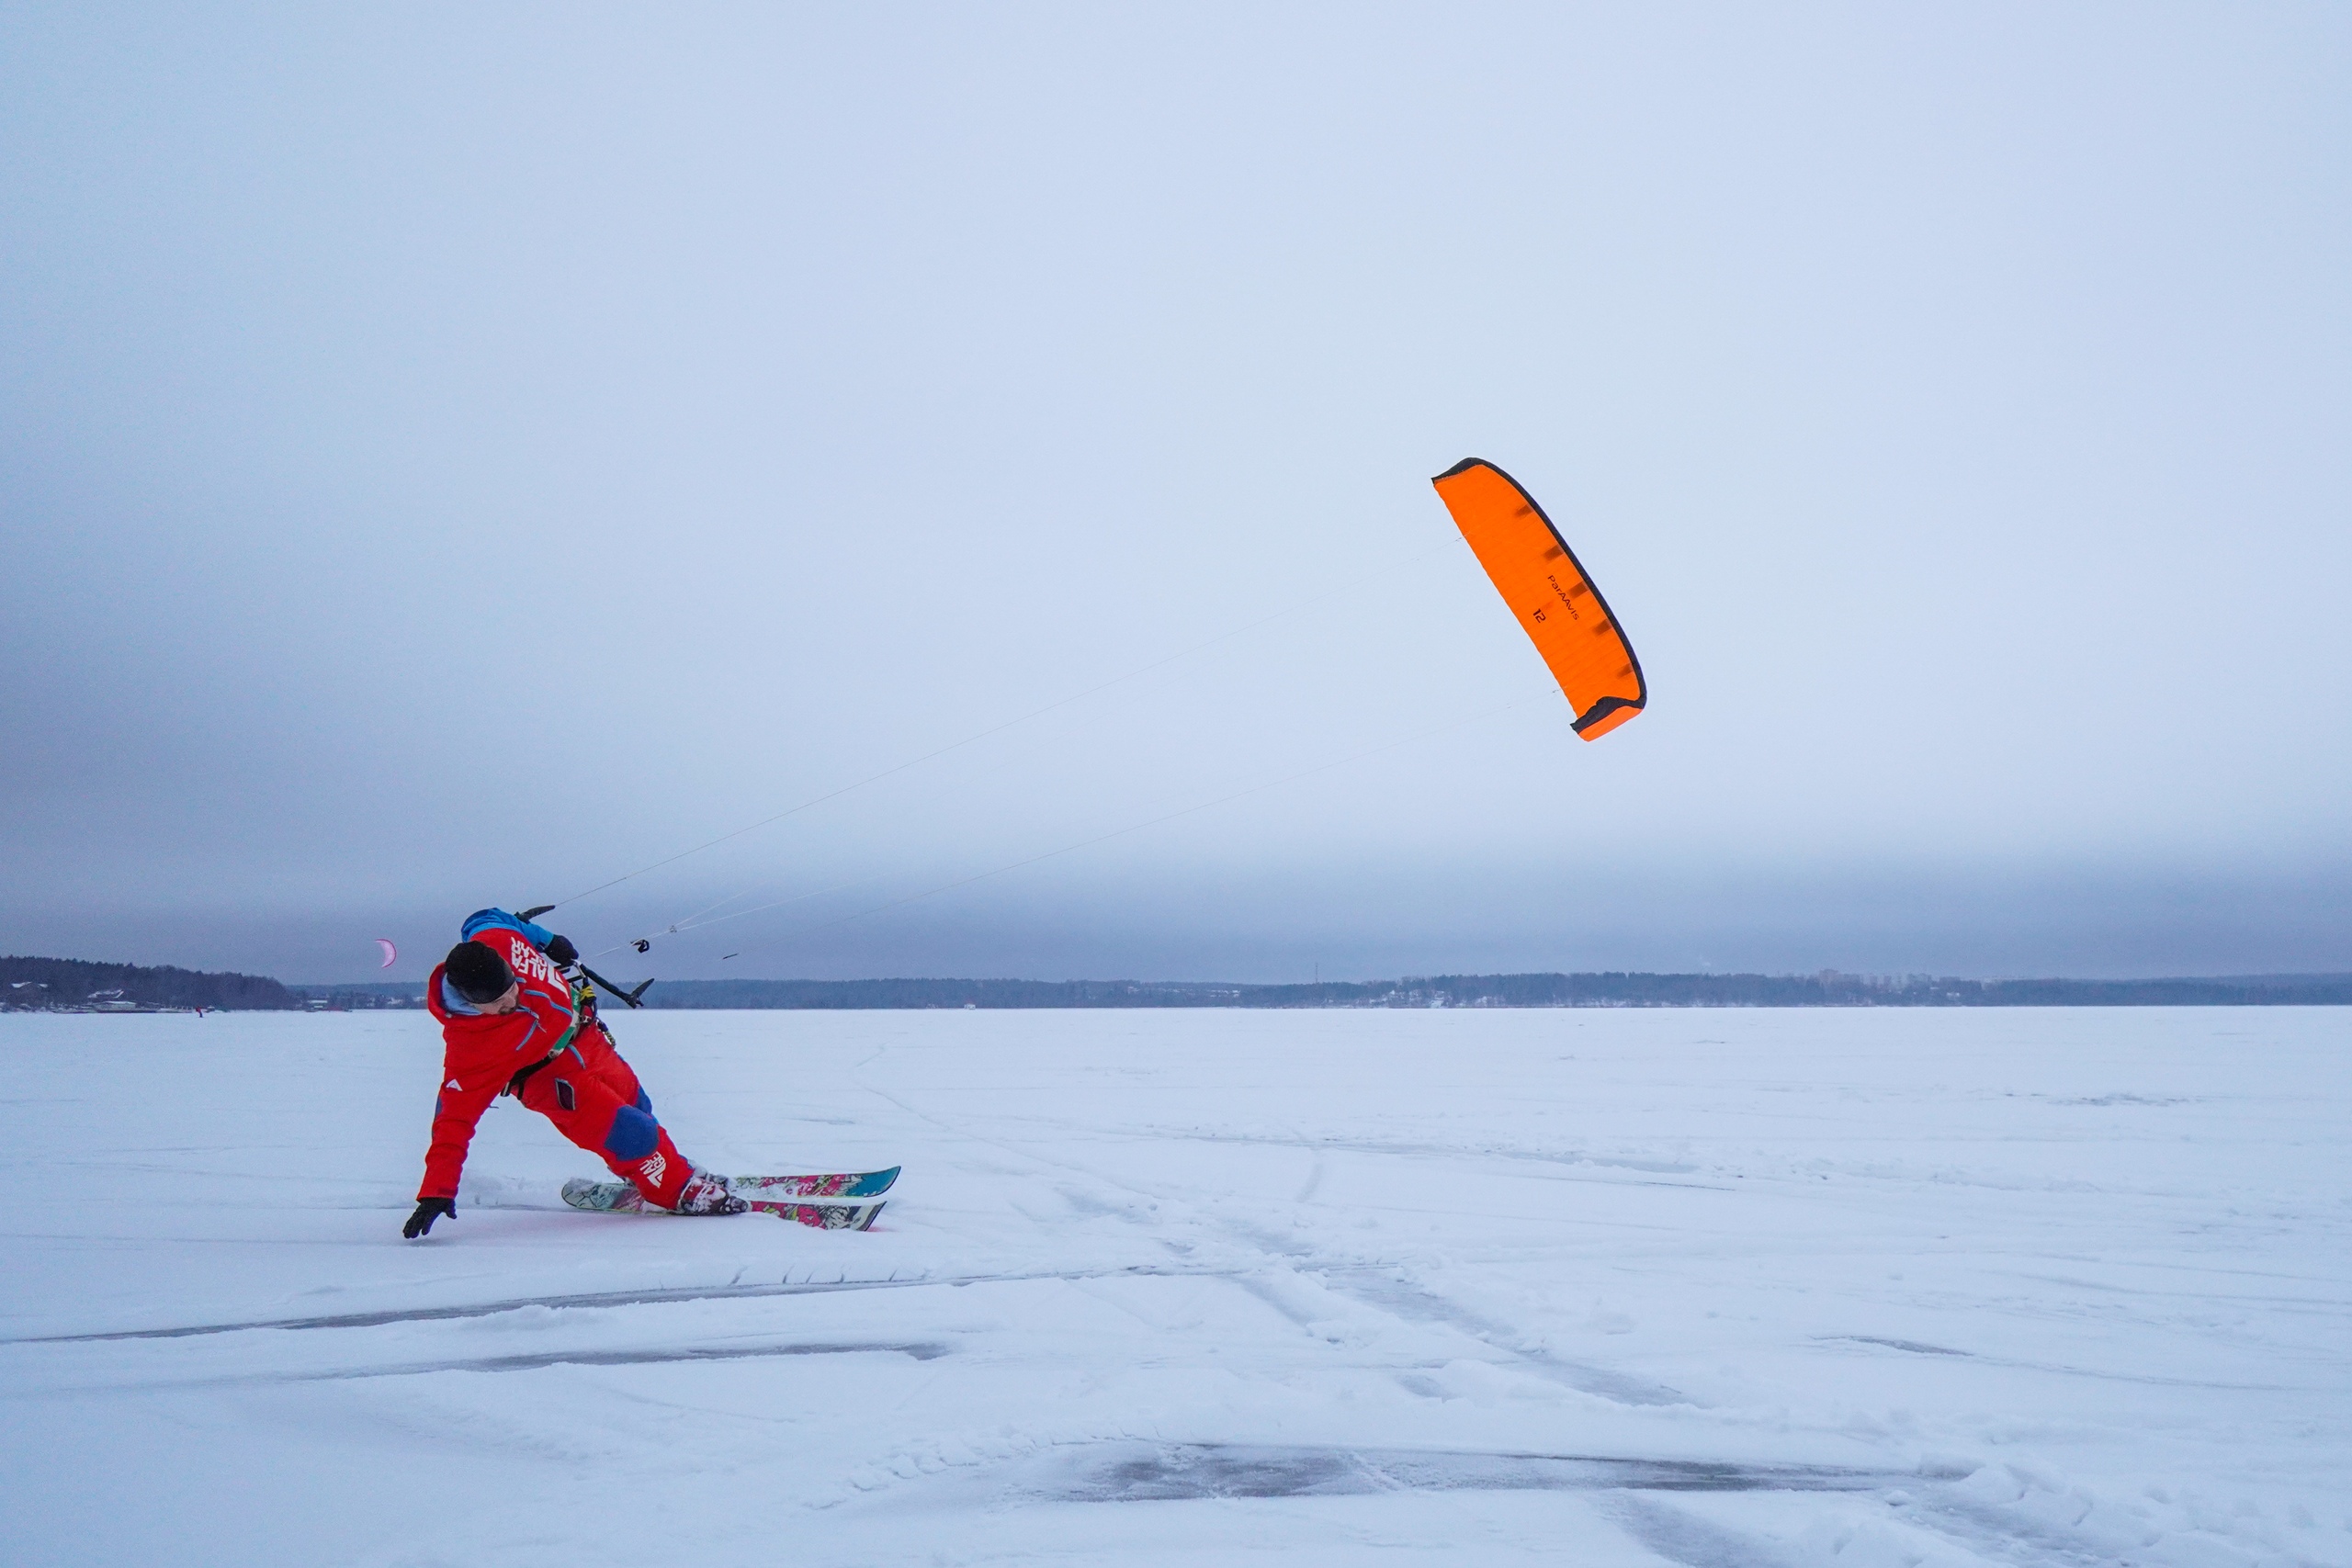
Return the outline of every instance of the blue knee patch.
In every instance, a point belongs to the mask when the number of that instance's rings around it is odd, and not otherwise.
[[[636,1109],[650,1115],[652,1111],[652,1105],[649,1096],[641,1086],[635,1101]]]
[[[655,1151],[659,1139],[659,1125],[650,1115],[634,1106],[625,1106],[617,1110],[605,1141],[605,1150],[616,1160],[630,1161],[640,1159]]]

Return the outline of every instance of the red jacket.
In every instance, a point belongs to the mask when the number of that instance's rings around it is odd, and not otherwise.
[[[481,929],[471,937],[499,952],[520,984],[518,1006],[502,1015],[478,1012],[445,983],[444,966],[435,966],[426,985],[426,1005],[444,1028],[445,1055],[420,1198],[456,1198],[465,1157],[480,1117],[516,1073],[565,1048],[579,1026],[569,986],[554,965],[520,930],[502,924]]]

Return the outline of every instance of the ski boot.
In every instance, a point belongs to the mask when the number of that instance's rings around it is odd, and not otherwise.
[[[748,1211],[749,1201],[733,1193],[727,1178],[696,1168],[682,1189],[673,1213],[680,1215],[718,1215],[739,1214]]]

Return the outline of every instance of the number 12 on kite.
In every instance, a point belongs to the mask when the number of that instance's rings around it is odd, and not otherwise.
[[[1629,720],[1646,705],[1646,685],[1636,657],[1602,597],[1541,507],[1510,477],[1490,463],[1472,457],[1431,480],[1465,539],[1530,637],[1576,714],[1573,729],[1588,742]]]

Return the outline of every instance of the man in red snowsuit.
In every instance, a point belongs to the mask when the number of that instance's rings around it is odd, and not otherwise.
[[[591,1007],[582,1013],[562,972],[579,957],[569,941],[500,909],[486,909],[468,919],[461,940],[426,982],[427,1007],[444,1027],[445,1056],[423,1184],[402,1235],[412,1239],[426,1235],[437,1217],[453,1216],[461,1170],[477,1122],[492,1100],[506,1091],[548,1118],[573,1143],[600,1156],[614,1173],[633,1183],[651,1204],[683,1214],[741,1213],[748,1205],[729,1191],[726,1179],[691,1167],[651,1113],[651,1102]]]

